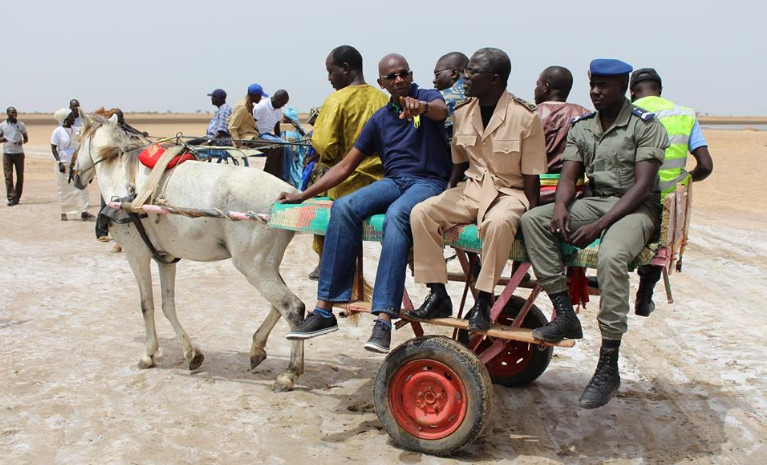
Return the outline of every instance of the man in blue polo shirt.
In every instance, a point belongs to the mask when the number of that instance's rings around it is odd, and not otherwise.
[[[423,200],[441,193],[446,188],[452,166],[444,124],[449,111],[439,91],[420,89],[413,81],[412,72],[405,58],[397,54],[389,54],[379,62],[379,85],[390,93],[391,100],[370,118],[363,128],[354,146],[344,158],[306,191],[298,194],[281,193],[277,201],[285,203],[296,203],[306,200],[339,184],[368,156],[379,153],[385,172],[385,177],[334,202],[325,239],[318,286],[318,301],[315,308],[298,328],[288,334],[287,339],[306,339],[336,331],[338,322],[332,312],[332,304],[350,301],[355,261],[360,249],[363,220],[371,215],[385,213],[382,250],[377,272],[372,303],[372,313],[376,315],[372,336],[365,345],[366,349],[381,353],[388,353],[391,336],[391,320],[398,317],[403,295],[407,261],[412,242],[409,218],[412,208]]]

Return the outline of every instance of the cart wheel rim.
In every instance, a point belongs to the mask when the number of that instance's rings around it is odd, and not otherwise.
[[[535,349],[537,351],[537,345],[519,341],[511,341],[501,352],[485,364],[489,374],[493,377],[503,377],[514,376],[524,372],[533,357]],[[477,352],[480,353],[486,348],[493,344],[487,339],[480,344]]]
[[[394,419],[406,432],[419,439],[434,440],[445,438],[457,430],[465,419],[467,411],[466,389],[455,371],[444,364],[433,360],[416,360],[407,363],[398,370],[392,379],[389,392],[389,399]]]
[[[530,362],[533,358],[534,352],[538,349],[538,345],[528,343],[520,341],[510,341],[501,352],[486,363],[486,367],[491,377],[504,377],[515,376],[525,371]],[[508,326],[512,324],[514,319],[513,315],[503,312],[499,317],[497,323]],[[476,353],[480,353],[491,346],[493,342],[490,338],[486,337],[477,345]]]

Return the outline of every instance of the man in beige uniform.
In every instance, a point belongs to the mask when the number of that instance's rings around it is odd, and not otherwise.
[[[454,115],[454,138],[452,144],[452,157],[455,164],[453,180],[465,172],[467,180],[439,195],[417,205],[411,213],[411,226],[414,238],[415,278],[417,282],[429,284],[431,292],[420,309],[408,312],[408,317],[419,320],[452,315],[452,304],[444,286],[447,281],[446,265],[443,256],[443,231],[459,224],[477,222],[483,244],[482,251],[483,265],[475,285],[479,292],[469,317],[469,330],[486,331],[490,325],[491,295],[509,256],[521,215],[529,208],[537,205],[539,194],[539,174],[545,173],[547,163],[543,130],[540,119],[534,112],[535,106],[515,97],[505,90],[512,65],[507,54],[496,48],[482,48],[473,55],[466,69],[466,95],[475,98],[457,108]]]
[[[259,134],[253,114],[254,105],[260,102],[263,97],[269,97],[260,84],[254,83],[249,86],[246,97],[237,102],[228,119],[228,130],[236,147],[241,147],[245,145],[256,145],[247,141],[253,141],[259,138]]]

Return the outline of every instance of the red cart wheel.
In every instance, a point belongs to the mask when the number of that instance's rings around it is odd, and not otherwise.
[[[460,426],[466,415],[466,394],[463,384],[456,373],[444,364],[434,360],[425,359],[411,361],[396,372],[391,384],[397,388],[389,391],[389,399],[394,417],[398,424],[409,433],[417,438],[430,440],[441,439],[450,435]]]
[[[547,369],[553,354],[553,347],[545,347],[535,344],[518,341],[510,341],[503,351],[488,362],[486,366],[493,383],[509,387],[519,387],[527,385],[539,377]],[[495,323],[510,326],[526,301],[523,297],[512,296]],[[547,319],[537,306],[533,305],[523,321],[522,328],[534,329],[547,324]],[[493,341],[486,337],[478,346],[476,352],[480,353],[492,345]]]
[[[412,339],[393,350],[386,359],[376,378],[374,393],[376,412],[383,426],[395,442],[408,449],[436,455],[448,455],[471,443],[481,433],[489,418],[492,383],[484,366],[472,352],[454,340],[439,336],[430,336]]]

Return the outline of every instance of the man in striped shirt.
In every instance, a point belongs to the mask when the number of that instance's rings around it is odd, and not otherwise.
[[[229,137],[229,133],[227,125],[227,120],[232,112],[232,108],[226,103],[227,93],[222,89],[216,89],[207,95],[211,97],[211,104],[218,108],[210,122],[205,136],[209,139],[220,139]]]

